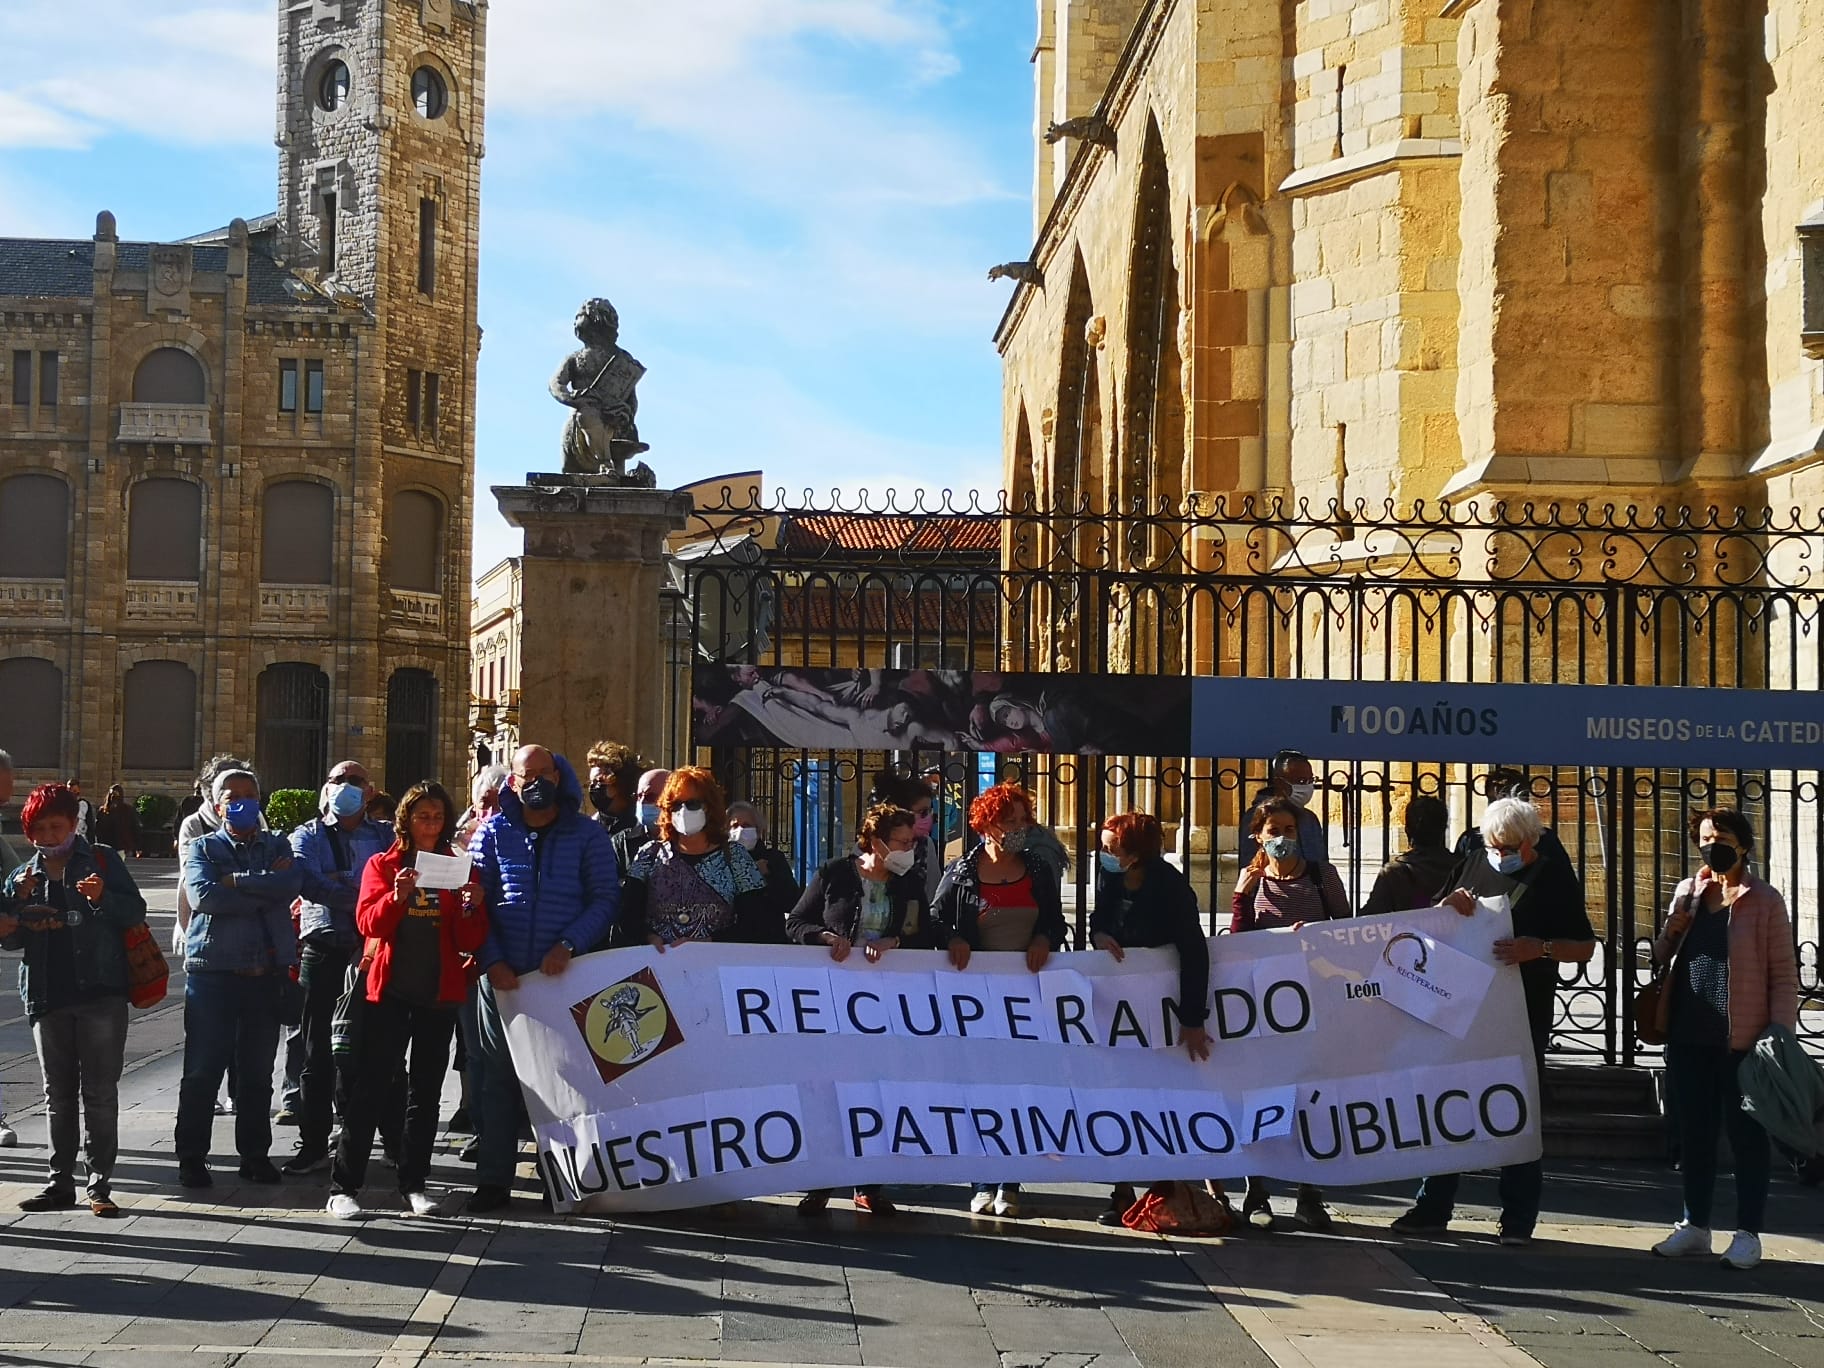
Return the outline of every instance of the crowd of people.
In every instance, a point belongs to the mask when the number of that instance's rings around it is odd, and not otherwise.
[[[1072,859],[1019,784],[995,783],[967,805],[968,838],[953,855],[934,823],[931,781],[880,774],[851,849],[812,871],[802,888],[754,803],[730,800],[710,769],[654,767],[625,746],[603,741],[587,753],[586,785],[565,757],[534,744],[474,777],[466,809],[435,781],[415,784],[383,818],[365,768],[344,760],[325,775],[316,818],[283,836],[269,829],[254,767],[235,756],[215,756],[197,782],[202,800],[180,826],[177,949],[185,963],[183,1066],[174,1136],[178,1183],[209,1188],[216,1117],[230,1114],[240,1178],[261,1185],[328,1171],[328,1213],[358,1218],[376,1136],[412,1214],[441,1209],[426,1189],[452,1051],[462,1102],[448,1129],[473,1132],[462,1156],[476,1164],[469,1213],[509,1208],[526,1115],[502,1023],[502,1001],[528,972],[562,976],[573,957],[607,947],[647,945],[662,953],[693,940],[792,945],[875,961],[909,947],[942,952],[960,970],[977,951],[1015,952],[1035,975],[1072,942],[1061,891]],[[1738,1229],[1722,1261],[1737,1269],[1757,1263],[1771,1169],[1769,1134],[1741,1102],[1768,1028],[1796,1029],[1798,988],[1791,922],[1779,893],[1752,872],[1756,834],[1739,811],[1714,807],[1691,817],[1694,873],[1678,885],[1655,952],[1667,967],[1666,1062],[1682,1144],[1683,1220],[1653,1252],[1668,1257],[1714,1254],[1711,1196],[1723,1133],[1735,1158]],[[1481,823],[1450,848],[1444,804],[1415,795],[1402,813],[1408,848],[1379,874],[1358,913],[1329,857],[1309,760],[1281,751],[1235,834],[1242,857],[1227,928],[1236,935],[1447,904],[1466,916],[1492,894],[1509,898],[1514,929],[1493,954],[1522,975],[1530,1048],[1543,1063],[1560,964],[1589,960],[1596,943],[1577,871],[1514,771],[1493,770]],[[71,784],[45,784],[28,794],[21,818],[30,858],[5,860],[0,945],[23,952],[19,984],[43,1072],[50,1151],[48,1185],[20,1205],[32,1212],[76,1207],[79,1140],[89,1209],[113,1216],[119,1082],[128,1027],[126,939],[145,922],[145,903],[119,851],[83,829],[83,799]],[[1206,1027],[1210,967],[1204,914],[1154,815],[1122,811],[1100,823],[1087,947],[1120,960],[1130,949],[1171,948],[1178,962],[1182,1049],[1201,1065],[1218,1056]],[[1542,1211],[1543,1165],[1513,1164],[1500,1175],[1500,1242],[1525,1246]],[[1428,1177],[1394,1232],[1441,1232],[1453,1219],[1458,1177]],[[976,1184],[967,1202],[972,1215],[1016,1220],[1024,1209],[1017,1184]],[[1262,1229],[1277,1225],[1269,1174],[1248,1178],[1239,1220]],[[282,1049],[286,1087],[277,1120],[297,1126],[296,1152],[274,1164],[272,1082]],[[1304,1229],[1332,1228],[1321,1191],[1299,1186],[1292,1212]],[[882,1217],[896,1209],[883,1188],[855,1191],[856,1208]],[[1118,1225],[1137,1197],[1124,1182],[1098,1219]],[[819,1189],[798,1202],[807,1218],[826,1210],[832,1193]],[[12,763],[0,752],[0,803],[11,799]]]

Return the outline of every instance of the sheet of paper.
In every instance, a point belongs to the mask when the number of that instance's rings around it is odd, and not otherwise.
[[[1376,979],[1384,999],[1414,1017],[1461,1039],[1466,1037],[1493,980],[1497,968],[1421,933],[1405,932],[1387,945],[1378,965]]]
[[[419,888],[440,890],[461,888],[470,881],[471,860],[468,854],[444,856],[428,851],[417,851],[414,857],[414,867],[418,875],[417,884]]]

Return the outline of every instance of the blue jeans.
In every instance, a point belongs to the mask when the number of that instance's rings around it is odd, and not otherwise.
[[[192,971],[186,979],[184,1016],[185,1042],[173,1147],[179,1162],[206,1161],[211,1147],[215,1099],[225,1073],[234,1065],[235,1147],[243,1161],[268,1158],[271,1145],[271,1096],[275,1057],[281,1030],[277,1015],[278,984],[275,974],[244,975],[223,971]]]
[[[478,984],[476,995],[476,1048],[479,1088],[472,1097],[471,1110],[478,1132],[476,1186],[512,1188],[519,1148],[519,1084],[513,1065],[493,984],[485,977]]]
[[[1766,1130],[1742,1108],[1737,1068],[1746,1054],[1723,1047],[1670,1043],[1665,1048],[1666,1065],[1672,1082],[1672,1102],[1679,1126],[1685,1221],[1696,1227],[1710,1229],[1719,1136],[1726,1131],[1734,1158],[1738,1230],[1755,1234],[1761,1233],[1770,1182],[1771,1148]]]

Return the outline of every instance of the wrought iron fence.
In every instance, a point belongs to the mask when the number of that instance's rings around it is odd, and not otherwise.
[[[956,668],[1409,681],[1702,685],[1760,691],[1745,706],[1776,711],[1780,691],[1817,689],[1823,652],[1824,524],[1789,513],[1478,502],[1397,508],[1195,498],[1182,505],[1048,508],[1027,503],[818,504],[807,497],[700,506],[677,558],[671,754],[688,745],[688,664],[694,660],[866,668]],[[1575,754],[1527,771],[1533,795],[1578,866],[1601,945],[1589,965],[1563,967],[1553,1051],[1631,1063],[1641,1054],[1630,1018],[1631,999],[1650,974],[1648,946],[1676,884],[1696,863],[1684,824],[1702,806],[1737,805],[1756,826],[1761,872],[1783,891],[1794,916],[1807,1037],[1824,1041],[1818,914],[1824,831],[1818,820],[1820,771],[1687,769],[1670,747],[1663,768],[1586,767]],[[1142,808],[1164,820],[1216,931],[1227,926],[1238,822],[1265,778],[1275,719],[1259,718],[1260,754],[1248,757],[881,755],[740,750],[710,756],[732,790],[769,810],[780,842],[805,868],[847,846],[876,768],[943,769],[942,821],[961,840],[960,807],[996,775],[1023,780],[1074,857],[1066,882],[1081,932],[1093,894],[1094,832],[1104,814]],[[1444,798],[1456,833],[1478,820],[1498,748],[1484,766],[1316,761],[1331,858],[1359,906],[1380,869],[1404,847],[1399,811],[1414,793]]]

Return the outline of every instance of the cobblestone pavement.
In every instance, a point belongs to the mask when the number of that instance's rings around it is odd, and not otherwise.
[[[0,1152],[0,1363],[351,1368],[452,1364],[873,1364],[920,1368],[1145,1368],[1546,1365],[1550,1368],[1629,1368],[1647,1364],[1824,1366],[1824,1196],[1783,1182],[1774,1195],[1769,1261],[1753,1274],[1730,1274],[1713,1264],[1667,1264],[1644,1253],[1676,1208],[1672,1173],[1636,1167],[1558,1166],[1551,1175],[1540,1241],[1519,1252],[1493,1244],[1492,1178],[1471,1179],[1460,1233],[1401,1244],[1385,1228],[1402,1204],[1395,1191],[1331,1193],[1340,1232],[1331,1238],[1292,1233],[1174,1242],[1095,1227],[1100,1194],[1089,1188],[1028,1189],[1028,1222],[972,1224],[958,1189],[905,1189],[902,1218],[867,1221],[838,1201],[823,1221],[803,1223],[786,1200],[748,1202],[720,1212],[624,1221],[543,1218],[529,1201],[504,1220],[410,1219],[389,1205],[378,1164],[368,1220],[346,1225],[324,1216],[321,1175],[273,1189],[234,1186],[233,1167],[217,1164],[217,1188],[194,1196],[174,1186],[170,1142],[181,1039],[181,995],[134,1020],[123,1097],[122,1220],[17,1213],[16,1200],[41,1184],[44,1136],[36,1067],[7,964],[0,967],[0,1075],[21,1146]],[[161,932],[169,928],[171,866],[140,865]],[[434,1177],[455,1210],[469,1174],[444,1139]]]

